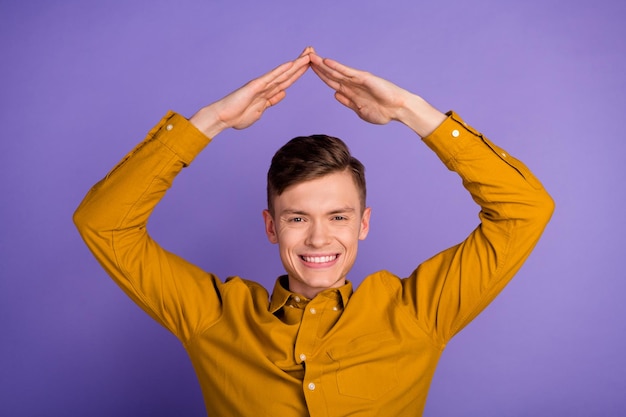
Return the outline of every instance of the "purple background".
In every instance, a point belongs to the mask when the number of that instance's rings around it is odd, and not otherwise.
[[[0,247],[0,414],[7,416],[204,416],[204,406],[193,370],[180,343],[132,304],[101,270],[72,227],[71,214],[85,193],[171,108],[185,116],[314,44],[319,53],[375,73],[424,96],[442,110],[453,108],[478,129],[529,165],[556,199],[557,211],[536,250],[511,284],[485,312],[449,344],[435,376],[425,416],[617,416],[626,411],[626,311],[624,275],[625,130],[626,4],[622,1],[464,1],[428,2],[412,0],[360,1],[46,1],[1,1],[0,6],[1,63]],[[222,276],[238,274],[270,286],[282,270],[275,247],[266,242],[260,213],[264,206],[264,176],[272,153],[286,140],[299,134],[326,133],[344,138],[367,167],[374,224],[351,276],[357,284],[365,274],[383,268],[404,276],[425,258],[463,239],[477,223],[477,209],[458,181],[409,130],[398,124],[380,127],[366,124],[334,101],[330,90],[309,72],[288,92],[288,98],[249,130],[225,132],[182,174],[151,220],[151,232],[165,247]]]

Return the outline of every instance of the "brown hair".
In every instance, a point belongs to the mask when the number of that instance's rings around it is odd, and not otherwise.
[[[362,163],[352,156],[347,146],[341,139],[325,135],[312,135],[293,138],[278,150],[272,159],[267,175],[267,202],[269,211],[273,216],[273,198],[282,194],[290,186],[322,177],[335,172],[347,171],[351,173],[360,195],[361,210],[365,209],[366,194],[365,169]]]

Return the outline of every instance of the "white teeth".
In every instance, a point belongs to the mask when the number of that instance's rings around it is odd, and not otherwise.
[[[337,255],[334,255],[330,256],[312,257],[306,256],[302,256],[302,259],[310,263],[325,263],[330,262],[336,259]]]

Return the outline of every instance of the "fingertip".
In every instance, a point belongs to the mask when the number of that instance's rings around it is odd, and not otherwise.
[[[316,61],[316,65],[324,61],[323,60],[317,53],[313,51],[311,54],[309,54],[311,61],[312,62]]]
[[[327,66],[332,67],[338,62],[330,58],[323,58],[323,61]]]
[[[274,106],[282,101],[286,96],[286,91],[282,90],[267,100],[270,105],[270,106]]]
[[[336,91],[334,95],[335,99],[340,103],[343,105],[356,111],[351,100],[345,95],[338,91]]]
[[[304,48],[304,49],[299,56],[301,57],[309,54],[314,53],[314,50],[312,46],[308,46]]]

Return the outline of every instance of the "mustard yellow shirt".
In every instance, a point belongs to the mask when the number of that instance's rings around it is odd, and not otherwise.
[[[283,277],[278,279],[271,297],[261,285],[237,277],[224,281],[160,247],[145,230],[149,216],[176,176],[211,141],[184,118],[171,112],[108,175],[91,189],[73,217],[82,237],[103,267],[134,302],[181,340],[195,367],[209,416],[299,417],[358,416],[421,416],[438,358],[449,339],[466,325],[501,291],[530,253],[553,212],[553,201],[527,167],[484,137],[451,112],[441,126],[423,140],[450,169],[459,173],[464,185],[481,208],[479,225],[463,242],[423,262],[409,277],[402,279],[385,270],[366,277],[354,293],[351,284],[323,291],[310,301],[285,289]]]

